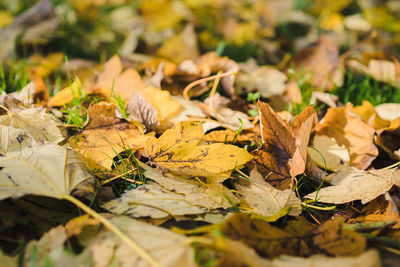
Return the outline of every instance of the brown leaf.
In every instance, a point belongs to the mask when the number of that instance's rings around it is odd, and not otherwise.
[[[129,118],[132,120],[136,120],[145,125],[147,131],[152,131],[156,129],[156,128],[159,124],[157,117],[157,112],[153,106],[145,99],[139,94],[141,93],[136,93],[130,100],[127,106],[127,113],[129,114]]]
[[[259,107],[261,115],[260,122],[262,135],[263,145],[260,149],[254,152],[255,158],[255,162],[261,167],[260,171],[264,174],[269,175],[266,181],[281,190],[289,188],[292,183],[292,178],[299,174],[304,173],[307,155],[307,147],[311,130],[316,121],[316,116],[315,111],[311,106],[306,109],[299,115],[295,119],[293,127],[279,117],[268,104],[259,101]]]
[[[317,125],[316,130],[316,135],[324,135],[335,138],[335,139],[339,146],[344,145],[348,150],[350,154],[350,165],[362,169],[366,169],[378,154],[378,150],[374,144],[373,140],[375,132],[374,128],[366,123],[359,117],[352,112],[352,106],[350,102],[344,107],[334,108],[330,108],[324,118],[322,124]]]
[[[289,67],[293,65],[298,74],[306,74],[309,81],[312,82],[315,87],[328,90],[333,88],[334,84],[341,84],[343,77],[343,75],[339,69],[339,65],[341,64],[339,57],[339,50],[337,45],[326,37],[323,36],[316,41],[303,48],[293,56],[292,63],[294,64],[289,63]]]
[[[331,256],[356,256],[361,254],[365,250],[366,246],[366,239],[360,234],[352,230],[343,229],[342,225],[346,219],[339,217],[336,218],[329,220],[319,226],[307,234],[312,237],[308,242],[313,248],[313,250],[320,253],[324,253]]]

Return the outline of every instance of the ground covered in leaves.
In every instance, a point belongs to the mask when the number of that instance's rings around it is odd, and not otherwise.
[[[4,0],[0,2],[0,217],[0,266],[372,266],[393,266],[400,261],[400,171],[397,166],[400,159],[400,9],[397,1],[351,0],[258,0],[241,1],[103,0],[28,1]]]

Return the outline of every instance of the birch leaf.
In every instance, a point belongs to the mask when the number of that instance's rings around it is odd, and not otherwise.
[[[400,171],[395,169],[363,171],[355,169],[349,169],[349,170],[337,173],[330,177],[332,186],[326,187],[305,196],[305,198],[313,199],[317,198],[318,201],[327,203],[342,204],[357,200],[361,200],[361,204],[366,204],[381,195],[390,190],[393,184],[399,184],[400,178]]]
[[[231,171],[235,168],[239,168],[252,158],[250,154],[244,149],[232,145],[220,144],[203,145],[198,146],[204,135],[203,130],[200,123],[194,122],[183,122],[164,132],[159,139],[150,139],[145,148],[145,152],[153,163],[172,172],[188,175],[199,176],[213,176]]]

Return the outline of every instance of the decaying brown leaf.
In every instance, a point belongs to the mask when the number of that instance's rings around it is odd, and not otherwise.
[[[360,234],[352,230],[343,229],[344,218],[338,218],[330,220],[306,232],[295,230],[292,233],[290,228],[281,229],[273,226],[262,220],[256,219],[251,219],[250,215],[242,214],[235,214],[218,227],[228,238],[240,241],[252,248],[254,248],[259,255],[269,258],[275,258],[281,255],[286,255],[309,256],[313,254],[323,254],[331,256],[358,256],[366,249],[366,239]]]
[[[288,189],[292,183],[293,177],[304,172],[306,164],[307,154],[307,148],[310,135],[312,129],[317,120],[315,111],[311,106],[306,109],[299,115],[295,118],[293,126],[290,125],[276,114],[268,104],[259,101],[261,133],[262,137],[263,145],[260,149],[254,152],[255,161],[260,168],[259,169],[262,173],[268,176],[266,181],[281,190]]]

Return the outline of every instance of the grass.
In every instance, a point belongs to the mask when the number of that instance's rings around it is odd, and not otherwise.
[[[363,100],[368,100],[374,105],[378,105],[384,103],[400,103],[400,89],[393,86],[388,83],[385,83],[374,80],[372,77],[357,74],[351,71],[347,71],[345,75],[344,84],[341,86],[334,89],[333,93],[337,95],[342,103],[352,102],[354,106],[361,105]]]

